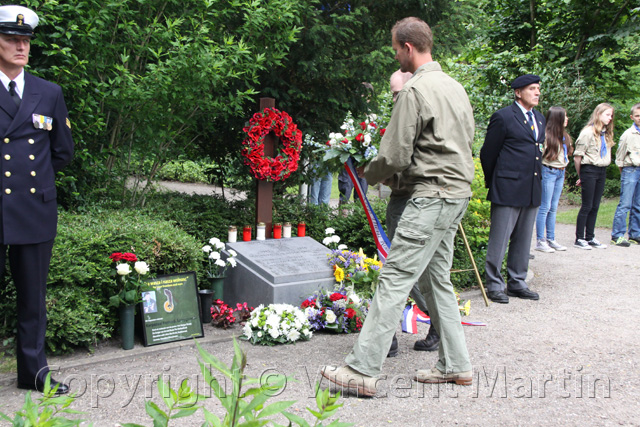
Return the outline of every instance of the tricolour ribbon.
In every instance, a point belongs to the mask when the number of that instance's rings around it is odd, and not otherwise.
[[[345,164],[346,171],[352,182],[361,202],[371,230],[372,232],[380,260],[384,263],[385,262],[389,252],[391,243],[383,229],[382,226],[364,192],[357,177],[357,172],[352,158],[349,158]]]

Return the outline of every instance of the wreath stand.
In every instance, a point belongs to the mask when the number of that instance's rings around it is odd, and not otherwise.
[[[256,206],[256,217],[255,224],[265,223],[265,235],[269,237],[272,235],[273,209],[273,182],[265,180],[257,179]],[[272,157],[275,155],[276,143],[276,138],[272,131],[264,139],[264,152],[266,157]],[[275,108],[275,98],[260,98],[260,111],[264,111],[265,108]]]
[[[462,223],[458,223],[458,228],[464,242],[466,250],[468,254],[472,265],[472,269],[461,269],[451,270],[452,273],[460,272],[475,271],[475,276],[481,290],[485,303],[488,308],[489,304],[489,301],[481,278],[470,247]]]

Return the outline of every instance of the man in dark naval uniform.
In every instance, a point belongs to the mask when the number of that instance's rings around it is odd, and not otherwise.
[[[31,37],[39,19],[34,11],[21,6],[0,6],[0,122],[0,177],[2,185],[0,192],[0,274],[4,276],[5,262],[8,253],[11,273],[17,290],[17,367],[19,388],[42,391],[49,370],[45,354],[46,310],[46,282],[57,225],[57,211],[55,174],[70,162],[73,154],[73,144],[68,114],[61,88],[57,85],[36,77],[24,71],[29,59]],[[69,387],[52,379],[52,387],[57,386],[57,394],[68,393]]]

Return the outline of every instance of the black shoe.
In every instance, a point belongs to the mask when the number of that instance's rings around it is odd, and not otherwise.
[[[507,290],[507,295],[510,296],[517,297],[522,299],[537,300],[539,299],[539,294],[530,290],[526,288],[522,289],[513,291]]]
[[[498,303],[505,304],[509,303],[509,299],[507,295],[502,291],[488,291],[487,293],[487,297],[492,301]]]
[[[535,259],[535,255],[531,253],[529,255],[529,259],[531,260]]]
[[[44,392],[44,382],[40,380],[36,380],[35,382],[24,383],[18,382],[17,386],[19,389],[34,390],[40,392]],[[51,378],[50,382],[50,386],[51,390],[55,390],[54,394],[57,395],[67,394],[70,390],[68,385],[57,381]]]
[[[393,357],[397,356],[398,352],[398,343],[397,338],[395,332],[394,334],[389,352],[388,351],[387,357]]]
[[[427,335],[425,339],[417,341],[414,345],[414,350],[419,351],[434,351],[438,349],[440,338],[438,334],[433,325],[431,325]]]

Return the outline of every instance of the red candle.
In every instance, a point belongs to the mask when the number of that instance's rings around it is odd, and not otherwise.
[[[282,228],[281,224],[277,223],[273,225],[273,238],[276,239],[280,239],[282,236]]]
[[[251,239],[251,233],[252,231],[251,226],[247,225],[246,224],[243,228],[243,241],[250,241]]]
[[[304,237],[306,234],[306,224],[303,222],[302,222],[298,224],[298,229],[297,233],[298,237]]]

